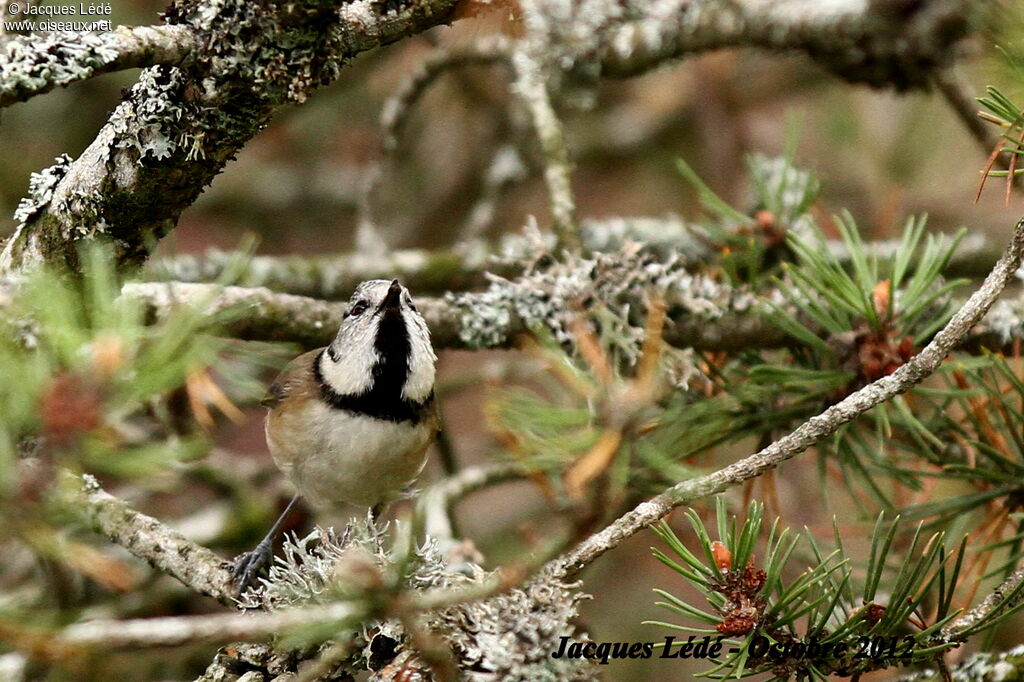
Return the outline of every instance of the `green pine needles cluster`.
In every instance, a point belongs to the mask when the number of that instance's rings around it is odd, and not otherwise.
[[[544,368],[527,387],[496,389],[487,407],[491,426],[510,455],[543,475],[554,498],[589,503],[611,517],[639,499],[711,466],[722,467],[721,450],[764,446],[860,388],[895,371],[925,346],[958,309],[966,281],[943,276],[964,234],[927,234],[925,217],[911,217],[893,242],[867,244],[848,211],[824,220],[814,208],[821,186],[813,174],[794,165],[791,144],[782,158],[752,157],[747,164],[753,196],[745,212],[721,200],[683,161],[679,170],[696,189],[705,214],[686,228],[716,256],[687,266],[694,274],[755,299],[763,320],[785,338],[781,347],[720,352],[679,351],[664,344],[653,318],[666,313],[654,297],[634,316],[648,315],[646,348],[634,363],[612,353],[601,318],[581,312],[571,349],[551,342],[534,349]],[[654,529],[669,548],[655,553],[701,593],[710,608],[668,589],[657,591],[679,622],[657,624],[696,635],[731,638],[738,652],[708,663],[707,676],[728,677],[770,673],[779,679],[856,675],[881,668],[942,665],[942,653],[981,632],[989,644],[1019,595],[1010,595],[968,629],[944,631],[983,590],[1020,568],[1024,553],[1024,361],[978,347],[953,354],[931,379],[847,424],[815,447],[822,491],[844,484],[849,503],[867,519],[879,518],[867,548],[845,549],[838,526],[829,546],[809,531],[791,532],[776,519],[762,538],[763,508],[752,503],[742,523],[729,519],[723,498],[718,498],[717,540],[691,509],[692,540],[680,540],[666,523]],[[755,659],[749,655],[755,640],[772,652]],[[826,509],[840,502],[823,496]],[[807,653],[810,641],[825,648]],[[850,645],[838,656],[834,645]]]
[[[969,637],[997,625],[1020,609],[1018,590],[1002,595],[987,618],[969,628],[951,633],[944,629],[961,613],[956,602],[956,588],[965,564],[967,538],[950,544],[944,532],[926,533],[920,524],[902,538],[899,520],[887,521],[880,515],[871,534],[866,566],[854,571],[855,559],[847,554],[837,522],[829,549],[808,530],[795,534],[774,519],[765,535],[763,505],[752,501],[742,522],[729,516],[723,497],[717,497],[716,524],[710,531],[692,509],[685,513],[697,545],[691,550],[664,521],[653,528],[668,550],[654,549],[655,556],[698,590],[710,608],[698,606],[663,589],[654,590],[664,600],[658,603],[684,622],[654,622],[650,624],[695,635],[726,639],[726,650],[734,652],[716,661],[705,674],[715,679],[767,674],[774,680],[827,679],[829,675],[854,676],[874,670],[931,663]]]
[[[238,411],[234,401],[251,400],[258,389],[255,370],[268,356],[249,345],[216,336],[221,317],[207,315],[201,308],[182,306],[153,321],[141,302],[120,294],[121,283],[108,250],[92,248],[82,250],[82,276],[72,276],[42,268],[2,293],[7,299],[0,317],[0,363],[6,375],[0,385],[0,514],[3,540],[18,539],[53,561],[66,562],[107,586],[116,581],[109,563],[82,560],[95,554],[81,548],[87,537],[71,540],[64,529],[75,509],[61,493],[64,486],[77,484],[66,472],[97,474],[109,482],[128,479],[143,486],[160,487],[159,474],[180,463],[207,455],[212,442],[203,427],[217,410],[233,417]],[[20,596],[18,605],[46,601],[46,594]]]

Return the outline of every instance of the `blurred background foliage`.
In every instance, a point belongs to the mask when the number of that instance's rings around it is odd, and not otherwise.
[[[902,236],[907,215],[928,214],[927,231],[953,234],[962,226],[1000,241],[1020,211],[1017,197],[1006,207],[1001,191],[989,190],[973,203],[985,157],[941,98],[932,93],[895,94],[846,85],[803,58],[755,51],[730,51],[691,58],[630,80],[601,82],[593,108],[562,112],[575,165],[573,184],[581,217],[701,215],[701,192],[679,172],[679,158],[726,204],[751,213],[760,207],[748,161],[755,153],[775,157],[787,147],[788,120],[802,121],[793,161],[820,178],[820,196],[805,208],[830,239],[842,236],[832,214],[848,210],[863,241]],[[155,328],[142,325],[137,310],[110,308],[101,256],[96,258],[93,293],[71,287],[52,293],[38,334],[42,354],[2,347],[3,392],[17,388],[21,406],[5,415],[0,429],[38,431],[46,393],[91,392],[120,423],[95,426],[74,467],[104,474],[120,496],[228,557],[256,541],[291,494],[266,455],[258,396],[272,366],[291,351],[227,343],[212,336],[217,321],[178,316]],[[321,254],[353,248],[360,192],[381,156],[379,117],[383,103],[438,42],[453,46],[508,28],[485,16],[428,36],[415,37],[358,59],[334,85],[274,119],[183,216],[157,254],[200,253],[211,246],[234,250],[251,234],[259,238],[259,254]],[[547,198],[530,138],[511,116],[501,67],[472,66],[445,74],[418,105],[371,201],[390,248],[450,246],[468,222],[495,152],[510,141],[520,147],[528,177],[503,192],[488,238],[519,231],[531,214],[546,222]],[[586,419],[593,395],[549,375],[558,351],[544,347],[525,352],[442,352],[439,363],[446,445],[465,467],[507,450],[518,419],[552,418],[551,405],[559,407],[557,426],[580,425],[577,433],[545,432],[533,442],[517,442],[525,458],[553,449],[590,451],[603,435]],[[93,615],[132,617],[205,612],[216,607],[163,576],[144,577],[125,554],[88,534],[10,527],[2,539],[73,542],[51,562],[17,548],[0,558],[0,628],[31,626],[4,617],[17,611],[27,579],[46,587],[54,621]],[[0,236],[14,229],[10,217],[27,188],[29,175],[63,152],[75,157],[88,145],[136,71],[95,78],[3,110],[0,131]],[[736,495],[764,497],[789,528],[807,527],[830,538],[836,513],[848,555],[867,557],[873,517],[854,514],[866,501],[835,461],[862,465],[878,441],[849,439],[833,461],[802,457]],[[641,621],[663,619],[649,590],[658,585],[697,604],[702,596],[646,551],[654,536],[641,533],[586,572],[586,590],[598,597],[584,604],[584,625],[597,641],[650,641],[663,633]],[[541,544],[551,525],[548,487],[535,479],[481,492],[458,507],[461,529],[494,565]],[[946,491],[974,491],[979,510],[994,486],[1005,492],[1020,475],[1020,442],[992,443],[992,427],[974,408],[971,391],[950,374],[921,397],[964,417],[939,426],[969,444],[989,463],[981,471],[925,484],[934,499]],[[621,471],[621,483],[635,475],[645,493],[664,483],[642,465],[670,446],[695,455],[675,471],[732,461],[759,445],[752,435],[707,450],[722,432],[688,404],[691,394],[657,408],[670,429],[647,430]],[[967,46],[961,73],[979,97],[990,84],[1018,102],[1024,94],[1024,78],[995,44],[1014,58],[1023,50],[1024,1],[996,2]],[[46,670],[49,679],[188,679],[210,662],[209,647],[191,651],[127,653],[80,660]],[[614,660],[603,673],[613,680],[685,679],[692,662],[655,660]],[[149,383],[91,385],[104,358],[130,358]],[[963,508],[929,507],[898,485],[879,494],[900,504],[918,503],[913,517],[952,520],[967,528]],[[988,363],[965,380],[1023,394],[1017,367]],[[163,2],[113,0],[113,20],[125,24],[153,24]],[[88,339],[47,337],[45,319],[81,315]],[[985,538],[1003,537],[1017,554],[1022,538],[1006,530],[1020,520],[1008,513],[986,518]],[[9,510],[25,504],[25,477],[0,482],[3,503]],[[111,459],[111,432],[149,442],[146,452],[116,448],[124,458]],[[867,467],[907,482],[911,468],[874,458]],[[993,643],[1003,649],[1020,642],[1012,628],[1003,628]],[[786,414],[769,433],[805,416],[809,406]],[[109,330],[137,344],[103,348]],[[685,543],[690,526],[680,514],[670,522]],[[996,417],[1009,432],[1020,427],[1009,409]],[[1005,565],[971,565],[974,576],[1005,570]],[[88,359],[66,349],[93,345],[98,351]],[[855,495],[831,495],[845,480]],[[441,475],[434,457],[424,481]],[[710,502],[700,510],[706,521],[714,515]],[[68,566],[75,551],[89,560]],[[293,530],[309,522],[293,517]],[[830,389],[849,383],[845,374]]]

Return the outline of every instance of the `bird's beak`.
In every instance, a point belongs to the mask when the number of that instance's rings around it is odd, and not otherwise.
[[[392,282],[384,300],[381,305],[382,309],[387,310],[399,310],[401,301],[402,287],[398,279],[394,279]]]

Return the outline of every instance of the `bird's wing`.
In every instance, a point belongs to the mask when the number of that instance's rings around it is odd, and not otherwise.
[[[290,362],[281,372],[270,386],[265,397],[261,400],[261,405],[272,409],[276,407],[287,397],[302,392],[311,390],[315,385],[312,378],[312,369],[314,361],[318,358],[323,349],[321,348],[302,354]]]

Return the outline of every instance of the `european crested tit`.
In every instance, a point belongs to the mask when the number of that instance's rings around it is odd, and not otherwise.
[[[407,290],[396,280],[366,280],[356,288],[334,340],[329,346],[305,353],[289,363],[273,383],[263,404],[270,408],[265,423],[267,443],[276,465],[288,476],[298,492],[257,549],[237,557],[234,568],[235,585],[241,590],[251,583],[271,555],[273,540],[299,495],[319,506],[352,505],[377,509],[396,498],[419,475],[425,463],[427,449],[437,433],[438,423],[434,399],[435,357],[426,323],[415,307]]]

